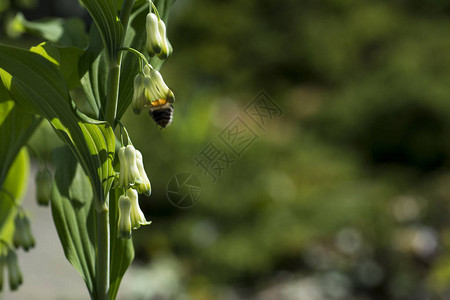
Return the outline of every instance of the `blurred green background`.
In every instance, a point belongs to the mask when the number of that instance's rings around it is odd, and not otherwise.
[[[125,115],[124,122],[136,147],[142,151],[153,190],[152,197],[141,197],[141,207],[153,224],[132,233],[137,255],[135,266],[142,274],[141,290],[135,292],[136,299],[318,299],[450,299],[450,172],[450,0],[444,0],[321,0],[287,1],[263,0],[177,0],[168,23],[168,36],[174,48],[173,57],[163,66],[162,75],[177,96],[173,125],[160,131],[147,114],[136,116],[130,111]],[[259,137],[213,182],[193,159],[212,141],[227,151],[219,136],[238,115]],[[171,178],[181,172],[193,173],[201,181],[201,200],[189,209],[177,208],[168,201],[167,186]],[[244,109],[263,89],[284,111],[283,115],[268,120],[264,131],[244,115]],[[20,5],[11,5],[2,14],[4,21],[8,12],[20,9]],[[11,42],[4,27],[1,40]],[[35,17],[39,7],[24,12]]]

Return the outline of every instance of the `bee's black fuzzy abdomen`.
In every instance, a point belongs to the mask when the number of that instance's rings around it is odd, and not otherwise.
[[[173,112],[174,110],[172,104],[168,104],[160,107],[154,107],[149,110],[150,115],[157,125],[158,125],[162,128],[164,128],[169,125],[172,121]]]

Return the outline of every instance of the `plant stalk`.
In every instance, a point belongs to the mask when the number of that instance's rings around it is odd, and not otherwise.
[[[110,232],[109,211],[107,207],[109,207],[109,193],[106,197],[106,208],[102,208],[101,210],[97,210],[97,243],[96,260],[97,292],[98,300],[109,300],[110,274]],[[120,73],[120,65],[121,55],[119,52],[118,57],[118,65],[110,67],[108,81],[108,92],[105,113],[105,121],[107,121],[114,130],[118,101]]]
[[[109,300],[110,276],[110,255],[111,251],[110,246],[110,231],[109,208],[109,192],[106,196],[106,208],[96,211],[97,215],[97,237],[96,258],[97,298],[100,300]],[[117,50],[117,64],[110,65],[108,77],[108,92],[104,116],[104,120],[108,122],[114,131],[117,110],[119,91],[120,73],[120,69],[122,57],[122,53]],[[120,16],[125,30],[125,34],[132,8],[136,0],[124,0]],[[109,57],[109,61],[111,61],[112,57]],[[123,40],[121,42],[123,45]]]
[[[97,259],[96,258],[97,276],[97,296],[99,300],[109,300],[110,267],[110,239],[109,216],[109,209],[104,209],[97,212],[97,249],[96,253]]]
[[[108,85],[108,90],[109,92],[107,98],[105,113],[105,119],[112,127],[114,130],[115,124],[115,119],[117,111],[118,99],[119,90],[120,70],[120,64],[110,68],[109,72]],[[121,52],[118,55],[119,63],[121,59]]]
[[[96,262],[97,292],[98,300],[109,300],[110,272],[110,232],[109,211],[107,207],[109,207],[109,193],[106,197],[106,207],[96,211],[97,213],[97,241]],[[108,83],[108,96],[106,104],[105,119],[110,125],[114,129],[118,100],[120,72],[120,64],[110,68]],[[119,53],[119,64],[121,55]]]

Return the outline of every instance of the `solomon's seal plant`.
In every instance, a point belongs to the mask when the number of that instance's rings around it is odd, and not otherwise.
[[[28,21],[21,15],[17,15],[15,21],[19,30],[37,35],[43,42],[27,50],[0,44],[0,190],[0,288],[2,287],[4,271],[8,271],[8,279],[11,290],[17,289],[22,283],[22,274],[18,266],[16,249],[28,250],[34,246],[35,240],[31,233],[32,223],[20,203],[29,171],[29,159],[27,141],[41,122],[48,122],[66,146],[54,150],[54,172],[41,165],[36,177],[38,203],[42,205],[50,204],[55,225],[66,257],[82,277],[92,299],[115,299],[122,278],[133,259],[132,231],[149,224],[139,205],[139,194],[151,195],[151,185],[144,167],[144,159],[140,151],[134,147],[125,126],[119,121],[130,104],[136,115],[146,109],[156,124],[163,128],[172,122],[174,94],[164,81],[160,69],[173,50],[167,36],[165,23],[174,0],[143,1],[139,0],[80,0],[94,21],[87,33],[80,19],[48,19],[41,21]],[[76,88],[85,93],[73,93]]]

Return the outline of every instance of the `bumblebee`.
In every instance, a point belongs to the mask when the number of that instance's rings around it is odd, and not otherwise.
[[[174,109],[171,103],[164,99],[160,99],[151,102],[149,113],[151,117],[155,122],[158,125],[162,128],[164,128],[172,123]]]

